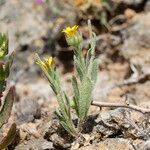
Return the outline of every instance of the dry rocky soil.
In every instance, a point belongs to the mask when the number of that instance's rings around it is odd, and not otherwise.
[[[74,73],[73,62],[73,51],[66,45],[64,36],[61,31],[65,27],[71,24],[77,24],[79,25],[85,39],[85,43],[84,48],[86,53],[88,43],[87,20],[89,17],[92,21],[93,30],[97,33],[97,40],[96,55],[99,65],[99,70],[97,82],[93,94],[93,100],[103,102],[111,102],[116,103],[129,101],[127,102],[141,107],[150,108],[150,16],[150,0],[111,0],[107,7],[101,7],[101,2],[95,1],[84,4],[81,0],[76,0],[73,7],[69,0],[51,0],[50,4],[45,4],[38,5],[32,0],[21,1],[17,0],[0,0],[0,32],[8,32],[9,36],[9,47],[10,51],[15,51],[15,57],[10,77],[8,81],[8,86],[15,85],[16,92],[16,96],[10,120],[10,122],[15,121],[17,125],[17,135],[14,142],[7,148],[10,150],[56,150],[62,149],[81,150],[150,150],[150,121],[149,114],[144,114],[130,109],[109,107],[101,108],[95,106],[91,106],[88,117],[85,123],[83,133],[76,139],[68,135],[66,131],[60,126],[57,118],[54,114],[54,110],[58,107],[56,99],[47,81],[39,68],[34,62],[35,53],[44,56],[51,55],[56,57],[56,65],[61,77],[62,84],[64,90],[71,94],[71,84],[69,80]],[[107,15],[106,23],[101,21],[100,14]]]

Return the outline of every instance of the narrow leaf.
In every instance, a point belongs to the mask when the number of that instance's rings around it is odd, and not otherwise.
[[[91,78],[93,85],[93,87],[97,79],[98,67],[97,61],[95,59],[92,64]]]
[[[67,113],[68,116],[71,120],[70,107],[70,100],[68,96],[67,96],[65,92],[64,91],[64,96],[66,105]]]
[[[62,114],[59,109],[56,109],[55,112],[57,116],[59,119],[59,120],[63,121],[64,120]]]
[[[69,118],[68,109],[68,108],[64,100],[64,95],[63,94],[59,94],[58,93],[57,98],[59,104],[60,110],[64,118]]]
[[[76,134],[74,128],[72,127],[73,126],[69,124],[69,122],[60,121],[60,123],[64,128],[67,132],[73,136],[77,135]]]
[[[84,73],[84,69],[81,64],[79,60],[75,57],[74,58],[74,63],[79,76],[81,81],[82,81]]]
[[[15,88],[11,87],[4,100],[4,103],[2,108],[0,112],[0,127],[2,127],[2,125],[8,121],[11,111],[13,105],[14,97],[14,89]]]
[[[1,150],[5,148],[9,145],[11,144],[14,139],[16,135],[16,125],[17,124],[13,123],[10,128],[7,134],[0,142],[0,148]]]
[[[84,119],[86,116],[90,106],[91,102],[92,86],[92,84],[89,78],[87,77],[86,76],[83,80],[83,82],[81,84],[80,91],[79,106],[79,117],[81,120],[85,120]]]
[[[73,101],[74,99],[75,109],[78,114],[78,108],[79,104],[78,100],[79,102],[79,91],[77,81],[74,75],[72,78],[72,83],[74,95]]]
[[[89,64],[89,62],[92,55],[91,54],[91,48],[90,48],[87,53],[86,56],[86,68]]]

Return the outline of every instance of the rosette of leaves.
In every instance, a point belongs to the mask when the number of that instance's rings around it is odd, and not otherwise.
[[[8,39],[6,34],[4,34],[0,33],[0,108],[1,106],[0,113],[0,127],[1,129],[3,125],[6,124],[9,118],[11,111],[14,99],[14,88],[12,87],[9,89],[5,96],[3,96],[3,92],[5,91],[6,87],[7,79],[9,75],[11,66],[12,66],[13,58],[13,54],[8,55]],[[14,124],[12,124],[6,136],[1,138],[0,139],[0,149],[3,149],[7,147],[13,140],[15,136],[16,132],[16,125]]]

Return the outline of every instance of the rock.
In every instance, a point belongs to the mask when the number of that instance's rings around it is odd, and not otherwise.
[[[99,143],[95,145],[92,145],[85,147],[80,148],[79,150],[134,150],[134,149],[129,140],[124,139],[120,138],[113,138],[109,139],[106,139],[106,140]]]
[[[145,141],[139,140],[135,140],[133,143],[136,149],[141,150],[149,150],[150,148],[150,140],[149,139]]]
[[[21,100],[19,104],[15,107],[18,107],[16,108],[18,120],[17,119],[19,125],[20,124],[21,124],[25,122],[30,122],[34,120],[35,119],[40,118],[41,114],[41,110],[37,102],[29,98],[27,99]]]
[[[137,113],[139,112],[133,112],[135,111],[129,113],[129,111],[122,108],[119,108],[105,112],[101,112],[98,116],[95,121],[97,124],[93,126],[92,134],[90,134],[95,136],[95,138],[105,138],[122,136],[126,138],[130,138],[134,139],[139,138],[144,138],[146,137],[145,130],[148,128],[141,125],[140,124],[141,118],[144,117],[140,114]]]
[[[135,16],[136,13],[133,9],[127,8],[124,13],[124,14],[127,19],[130,19]]]
[[[52,142],[49,142],[42,138],[38,139],[36,139],[27,141],[22,143],[15,148],[15,150],[30,150],[28,149],[33,150],[47,150],[45,149],[53,150],[54,149],[53,146]]]
[[[150,12],[150,1],[148,1],[145,7],[145,11],[148,12]]]
[[[123,45],[121,49],[122,49],[121,51],[123,55],[126,59],[130,60],[131,63],[137,66],[140,66],[142,72],[146,73],[150,73],[150,68],[149,70],[150,64],[150,29],[149,31],[150,23],[150,13],[146,13],[148,14],[136,15],[131,22],[132,26],[127,29],[126,32],[126,38]]]
[[[43,10],[37,10],[37,9],[33,7],[33,1],[28,0],[19,2],[20,1],[14,0],[10,1],[7,1],[1,4],[3,4],[4,5],[0,5],[0,21],[1,19],[0,26],[1,27],[0,30],[2,32],[8,32],[9,34],[10,47],[10,51],[16,50],[17,49],[21,46],[23,46],[31,44],[36,40],[39,39],[46,34],[48,29],[48,25],[45,20],[44,22],[43,20],[44,16],[45,15]]]
[[[111,0],[114,2],[119,3],[123,3],[127,5],[132,5],[136,6],[142,3],[144,1],[142,0]]]
[[[51,4],[40,5],[36,4],[34,0],[30,0],[22,1],[15,0],[7,1],[1,0],[0,3],[0,32],[5,32],[9,34],[10,47],[10,51],[23,49],[24,50],[29,49],[31,48],[35,50],[35,48],[39,50],[44,49],[55,49],[54,47],[56,39],[61,33],[61,31],[65,23],[68,22],[70,22],[68,23],[75,22],[76,15],[75,17],[75,11],[71,8],[73,7],[64,7],[66,6],[66,2],[61,1],[57,0],[51,0]],[[70,15],[67,14],[69,13]]]
[[[37,128],[38,128],[38,124],[32,123],[25,123],[23,124],[19,126],[19,127],[21,131],[22,129],[21,134],[24,136],[20,138],[22,138],[22,141],[25,136],[23,135],[26,135],[22,133],[24,132],[33,137],[38,138],[41,136]]]
[[[106,112],[104,112],[100,113],[96,120],[95,120],[97,124],[93,129],[93,133],[99,135],[99,137],[108,137],[113,135],[117,133],[122,127],[129,128],[130,128],[130,124],[124,119],[124,115],[121,109],[115,109],[117,110],[113,110]]]
[[[60,127],[59,121],[56,119],[52,119],[52,120],[43,126],[45,131],[43,131],[44,137],[46,139],[49,141],[53,141],[52,142],[55,147],[59,147],[61,149],[66,149],[70,147],[71,147],[72,140],[75,139],[67,133],[61,125]]]

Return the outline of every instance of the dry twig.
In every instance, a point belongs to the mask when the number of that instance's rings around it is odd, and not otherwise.
[[[100,107],[119,107],[131,109],[139,112],[145,114],[150,113],[150,109],[146,108],[143,108],[139,106],[131,104],[121,103],[114,103],[104,102],[92,101],[92,105]]]

